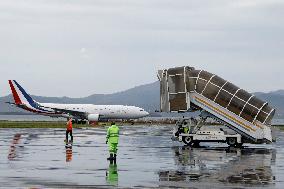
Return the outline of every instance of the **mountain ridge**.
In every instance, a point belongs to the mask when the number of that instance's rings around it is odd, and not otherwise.
[[[31,95],[35,100],[44,103],[50,102],[57,103],[72,103],[79,104],[77,103],[99,104],[107,104],[111,105],[115,104],[126,105],[132,105],[137,106],[143,108],[147,111],[152,112],[159,109],[160,98],[159,93],[160,90],[159,81],[134,87],[124,91],[116,92],[112,94],[94,94],[84,97],[79,98],[63,97],[51,97]],[[270,92],[256,92],[252,94],[263,100],[268,102],[272,107],[276,108],[276,113],[275,117],[279,117],[284,118],[284,90],[278,90]],[[0,98],[0,112],[25,112],[25,111],[15,107],[9,105],[4,102],[14,102],[12,95],[11,94]]]

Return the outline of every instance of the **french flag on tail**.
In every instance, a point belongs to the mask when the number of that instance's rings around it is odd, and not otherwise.
[[[16,85],[15,82],[17,81],[13,80],[14,81],[10,80],[9,79],[9,83],[12,93],[12,94],[14,98],[14,100],[16,105],[20,105],[23,104],[19,96],[17,91],[16,90],[14,86]]]
[[[9,83],[12,93],[15,103],[14,103],[17,106],[29,111],[36,113],[41,113],[45,114],[47,113],[51,113],[51,111],[49,110],[43,109],[40,104],[33,100],[30,95],[28,95],[24,89],[18,84],[16,80],[9,80]],[[13,103],[9,103],[12,104],[13,104]]]

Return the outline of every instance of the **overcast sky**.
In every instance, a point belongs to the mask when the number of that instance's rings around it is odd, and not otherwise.
[[[0,4],[0,86],[1,96],[8,95],[10,91],[7,80],[16,79],[30,94],[46,96],[59,96],[82,97],[97,93],[111,93],[121,91],[139,85],[153,82],[157,80],[156,73],[158,69],[185,65],[192,66],[198,69],[203,69],[218,75],[251,92],[260,91],[265,92],[284,88],[284,0],[143,0],[15,0],[2,0]]]

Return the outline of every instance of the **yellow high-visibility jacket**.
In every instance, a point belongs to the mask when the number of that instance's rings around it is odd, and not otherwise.
[[[108,143],[118,143],[119,133],[119,129],[116,125],[112,125],[112,126],[108,128],[107,133],[107,137],[106,137],[108,141]]]

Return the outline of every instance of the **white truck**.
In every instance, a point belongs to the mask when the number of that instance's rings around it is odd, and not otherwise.
[[[192,123],[192,119],[181,119],[183,120],[177,122],[176,126],[173,130],[173,135],[172,139],[175,140],[179,140],[177,141],[182,142],[186,145],[191,146],[199,146],[200,142],[211,142],[226,143],[231,147],[242,147],[243,144],[241,135],[236,133],[237,134],[230,134],[225,131],[221,128],[218,130],[209,129],[210,127],[204,130],[199,129],[198,131],[194,132],[196,126]],[[216,126],[211,126],[214,127]]]

